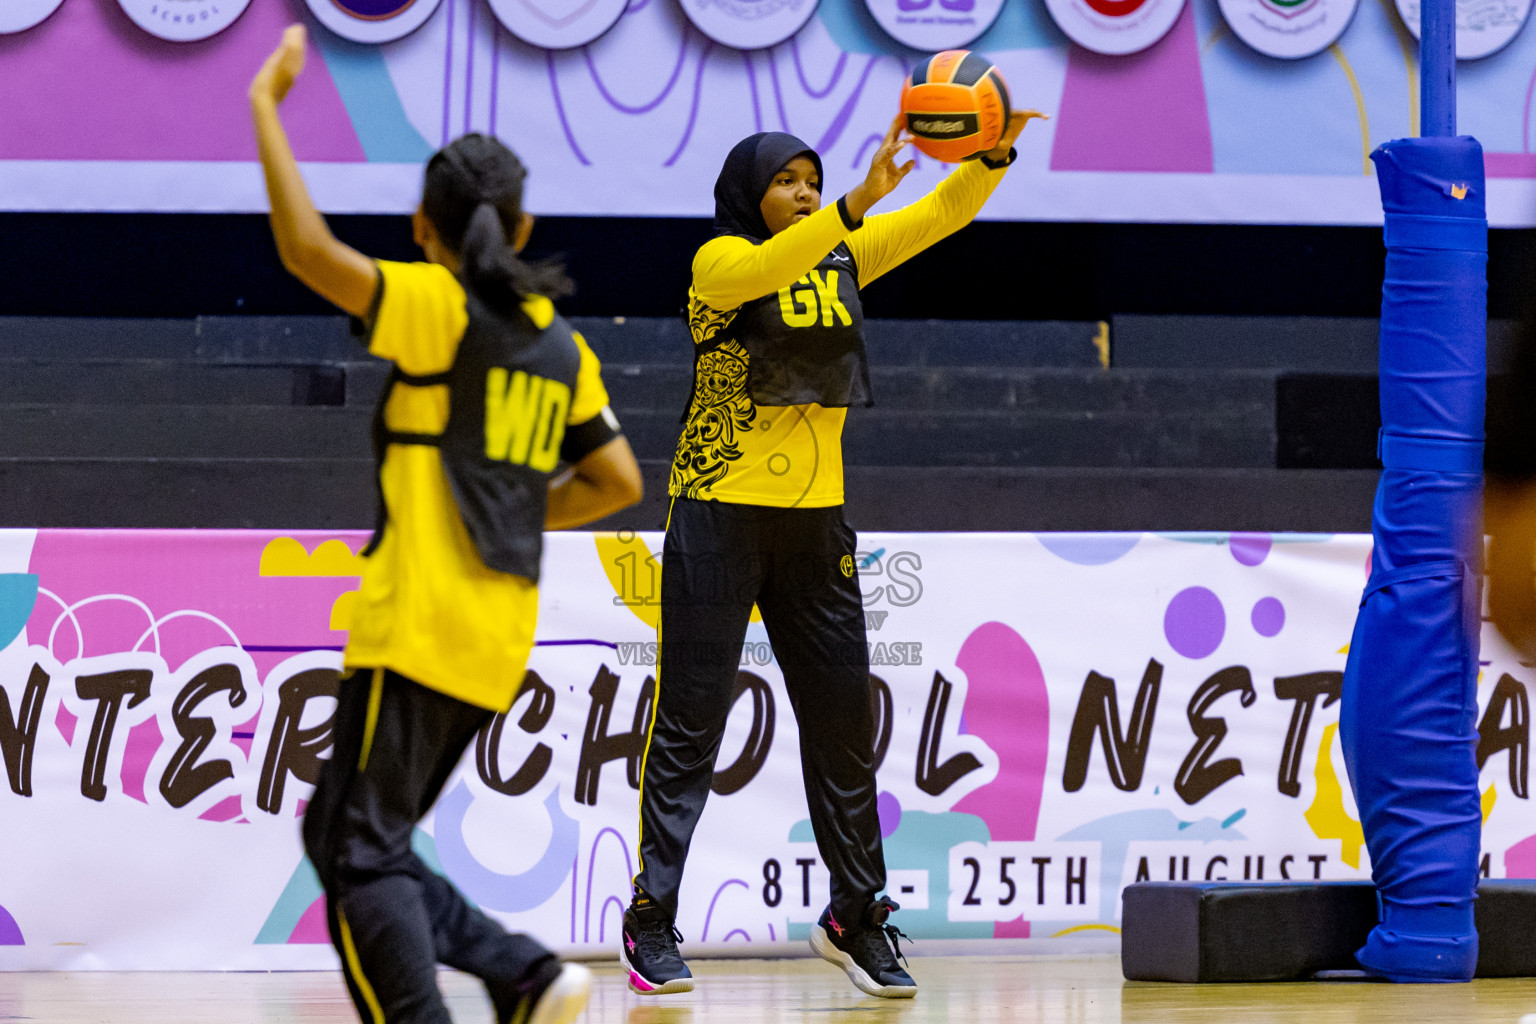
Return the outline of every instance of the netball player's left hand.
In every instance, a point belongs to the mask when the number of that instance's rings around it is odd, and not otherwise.
[[[1017,139],[1029,121],[1033,119],[1049,119],[1049,115],[1035,110],[1016,110],[1011,113],[1009,122],[1002,135],[997,146],[986,154],[988,158],[997,161],[1006,160]]]
[[[873,157],[865,179],[844,197],[849,213],[857,220],[861,220],[869,208],[896,188],[915,165],[915,159],[910,159],[903,164],[897,165],[894,158],[912,139],[904,130],[905,116],[898,113]]]
[[[268,58],[251,83],[250,96],[252,100],[265,99],[281,104],[304,67],[306,46],[306,30],[301,24],[290,25],[284,32],[280,44]]]

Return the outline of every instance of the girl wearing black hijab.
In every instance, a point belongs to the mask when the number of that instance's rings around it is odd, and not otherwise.
[[[810,820],[831,880],[831,901],[811,933],[815,952],[844,968],[857,988],[876,996],[912,997],[916,984],[898,962],[892,925],[878,818],[864,614],[854,558],[856,535],[843,519],[841,433],[848,406],[871,403],[859,289],[972,220],[1016,156],[1011,145],[1035,111],[1014,112],[999,146],[962,165],[924,198],[893,213],[864,217],[914,166],[894,162],[907,140],[899,117],[885,136],[864,180],[831,206],[821,207],[822,166],[816,152],[795,136],[774,132],[752,135],[733,147],[715,186],[715,236],[695,255],[688,313],[695,350],[694,384],[670,478],[671,503],[663,557],[658,701],[642,771],[640,869],[624,921],[621,954],[632,990],[646,995],[692,990],[693,980],[678,951],[674,920],[687,848],[713,781],[714,764],[734,694],[740,651],[754,604],[760,609],[797,719]]]

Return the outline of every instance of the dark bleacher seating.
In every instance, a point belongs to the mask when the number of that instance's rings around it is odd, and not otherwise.
[[[1110,368],[1101,367],[1096,323],[1011,321],[870,321],[867,329],[877,406],[850,411],[845,444],[849,517],[860,529],[1027,530],[1207,529],[1345,531],[1368,529],[1374,484],[1374,320],[1150,317],[1134,316],[1113,321]],[[341,317],[233,317],[178,320],[0,319],[0,526],[367,527],[374,517],[368,421],[388,370],[351,340]],[[604,365],[609,392],[647,473],[648,499],[604,525],[656,529],[665,517],[665,474],[689,386],[691,352],[685,329],[676,318],[577,319]],[[1489,349],[1496,368],[1508,343],[1508,325],[1494,324]]]

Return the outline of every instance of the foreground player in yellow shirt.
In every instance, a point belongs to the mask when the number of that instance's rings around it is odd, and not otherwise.
[[[372,261],[334,238],[310,200],[276,111],[304,64],[305,30],[294,25],[252,83],[250,97],[279,254],[285,266],[316,292],[355,317],[371,353],[395,364],[374,424],[381,509],[353,617],[333,729],[334,746],[304,817],[304,844],[327,894],[329,927],[354,1004],[365,1024],[443,1024],[451,1020],[435,983],[438,962],[475,974],[485,983],[499,1024],[566,1024],[579,1014],[590,990],[590,972],[558,959],[531,937],[507,933],[423,864],[410,848],[414,827],[430,808],[469,741],[496,712],[508,710],[522,683],[534,633],[543,529],[574,528],[640,500],[639,469],[610,409],[596,358],[550,303],[570,287],[560,269],[517,259],[533,223],[521,206],[525,170],[508,148],[482,135],[463,136],[430,159],[414,232],[430,263]]]
[[[864,217],[914,166],[894,163],[905,140],[897,118],[861,183],[831,206],[823,207],[821,160],[803,141],[785,133],[760,133],[733,148],[715,185],[715,237],[695,254],[689,310],[695,357],[694,385],[670,478],[671,505],[663,555],[658,703],[642,770],[640,860],[620,951],[633,991],[650,995],[691,990],[694,981],[678,950],[675,918],[686,853],[712,783],[714,764],[729,712],[742,643],[754,602],[762,614],[797,719],[810,819],[822,859],[831,874],[831,903],[811,932],[814,951],[844,969],[858,989],[881,997],[912,997],[917,985],[898,962],[886,878],[877,811],[865,624],[855,561],[856,534],[843,520],[842,430],[848,405],[871,402],[858,289],[973,220],[1015,156],[1012,144],[1035,111],[1015,112],[997,147],[962,165],[925,197],[896,212]]]

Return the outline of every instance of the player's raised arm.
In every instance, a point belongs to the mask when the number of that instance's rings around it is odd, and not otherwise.
[[[270,55],[249,86],[249,98],[270,205],[270,219],[279,255],[284,267],[315,292],[358,318],[367,315],[378,287],[378,271],[370,259],[336,239],[311,200],[277,111],[305,65],[306,31],[300,24],[287,28],[277,49]]]
[[[860,287],[865,286],[912,257],[971,222],[999,184],[1014,155],[1014,143],[1030,120],[1048,116],[1036,110],[1014,110],[996,145],[961,166],[937,184],[934,189],[911,204],[894,211],[870,216],[860,231],[850,237],[849,244],[858,263]]]

